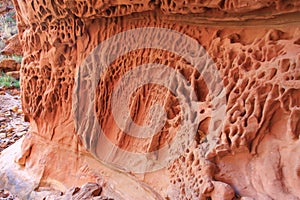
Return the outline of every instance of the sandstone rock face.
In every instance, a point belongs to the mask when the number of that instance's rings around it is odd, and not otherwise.
[[[90,182],[97,182],[102,188],[102,195],[118,199],[300,199],[300,161],[299,156],[300,110],[300,1],[256,1],[241,0],[188,2],[184,1],[118,1],[114,2],[49,0],[37,1],[27,1],[15,0],[20,38],[24,53],[21,70],[23,111],[31,125],[31,132],[22,142],[22,150],[15,149],[17,166],[34,177],[28,185],[27,190],[14,189],[27,199],[40,188],[49,187],[61,191]],[[16,168],[1,167],[7,173],[3,175],[0,184],[8,187],[19,182],[8,177]],[[170,88],[150,81],[146,84],[134,85],[136,80],[143,84],[146,76],[156,81],[167,80]],[[173,79],[167,68],[180,74],[188,83],[182,84]],[[127,115],[133,120],[128,125],[116,122],[117,117]],[[165,154],[177,157],[158,167],[154,161],[166,159]],[[147,125],[157,133],[147,136],[145,129],[134,131],[138,127]],[[166,119],[159,128],[160,118],[155,109],[164,110]],[[168,148],[178,134],[176,145],[183,151],[178,152]],[[126,99],[122,99],[123,92],[132,86],[136,89]],[[149,71],[138,67],[149,63],[159,66]],[[122,34],[139,28],[139,32],[131,37]],[[102,62],[110,64],[108,68],[94,68]],[[135,167],[145,165],[144,172],[134,171]],[[130,130],[145,135],[141,137],[129,134]],[[202,49],[196,45],[190,46],[188,40],[201,44]],[[195,64],[201,64],[203,71],[195,69]],[[186,106],[181,106],[182,99],[188,98]],[[114,90],[121,88],[114,99]],[[199,62],[192,62],[200,56]],[[124,79],[125,85],[118,84]],[[127,44],[137,44],[128,48]],[[184,127],[182,134],[177,133]],[[187,127],[185,121],[192,125]],[[190,107],[194,112],[188,112]]]
[[[17,63],[14,59],[6,58],[8,59],[3,59],[0,63],[0,70],[3,72],[15,71],[20,70],[20,63]]]
[[[1,52],[2,55],[9,55],[7,56],[16,55],[22,55],[22,47],[19,40],[18,34],[15,35],[8,39],[7,43],[6,41],[6,46],[4,48]]]

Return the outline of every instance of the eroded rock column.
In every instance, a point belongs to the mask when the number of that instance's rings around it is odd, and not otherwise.
[[[299,154],[300,101],[300,32],[299,5],[298,1],[263,1],[259,3],[247,1],[206,1],[199,3],[172,1],[129,1],[108,3],[97,1],[14,1],[17,14],[20,40],[23,46],[24,56],[21,69],[23,111],[31,125],[31,133],[14,146],[16,162],[2,167],[5,172],[0,183],[27,198],[33,198],[47,188],[64,192],[69,188],[91,182],[96,182],[102,186],[102,194],[118,199],[237,199],[249,197],[255,199],[300,199],[299,168],[300,160],[295,156]],[[149,83],[138,87],[130,97],[128,105],[129,115],[134,123],[142,127],[156,120],[149,115],[152,106],[158,103],[165,112],[166,121],[155,135],[138,139],[122,130],[116,122],[112,109],[112,95],[122,77],[148,63],[158,66],[165,66],[180,74],[187,82],[186,86],[175,83],[168,73],[162,72],[156,75],[171,81],[170,85],[175,84],[174,91],[157,84]],[[192,107],[196,105],[196,112],[187,114],[192,124],[199,119],[196,125],[185,131],[190,137],[179,156],[157,170],[136,174],[126,166],[112,165],[103,161],[122,158],[121,162],[130,161],[127,157],[120,157],[120,149],[130,152],[147,154],[170,144],[186,118],[183,111],[188,107],[180,107],[180,96],[176,96],[177,92],[191,98],[194,103],[186,104]],[[195,63],[188,60],[198,56],[197,51],[185,57],[174,52],[188,52],[196,46],[188,46],[183,37],[172,37],[173,47],[160,49],[150,46],[126,51],[126,44],[142,41],[137,38],[122,38],[125,46],[114,40],[101,54],[92,54],[94,49],[116,35],[132,30],[150,28],[148,27],[173,31],[197,42],[205,51],[206,58],[200,62],[210,73],[203,74],[195,69]],[[124,49],[123,54],[112,60],[106,71],[93,71],[93,64],[106,61],[108,57],[103,55],[117,55]],[[213,120],[222,113],[214,113],[217,106],[211,97],[224,97],[224,115],[221,122]],[[162,34],[154,38],[144,37],[144,44],[164,44],[171,39]],[[109,150],[94,127],[98,123],[106,137],[115,147]],[[131,81],[150,75],[142,69],[124,87],[129,87]],[[208,146],[212,133],[216,142],[213,146]],[[191,93],[185,93],[184,87],[193,89]],[[28,184],[21,186],[18,180],[25,180]],[[93,88],[91,84],[95,84],[95,91],[81,90]],[[222,127],[210,129],[210,122],[215,122],[212,127]],[[107,155],[107,160],[101,160],[103,155]],[[28,182],[28,173],[33,178]],[[91,119],[89,113],[96,113]],[[214,81],[219,76],[221,82]],[[10,179],[11,174],[18,178]]]

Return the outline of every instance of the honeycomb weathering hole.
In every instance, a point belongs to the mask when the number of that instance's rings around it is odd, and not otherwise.
[[[185,35],[169,29],[157,28],[140,28],[126,31],[115,35],[102,42],[87,57],[78,71],[78,77],[75,82],[75,94],[74,115],[78,133],[83,138],[86,148],[99,159],[106,163],[138,173],[143,173],[147,171],[153,171],[163,167],[176,158],[192,144],[199,133],[200,122],[210,117],[209,125],[207,130],[209,134],[206,138],[206,142],[210,147],[209,151],[216,143],[216,135],[221,131],[222,123],[218,123],[225,117],[225,98],[222,81],[218,75],[218,70],[201,45],[195,40]],[[209,110],[200,109],[204,104]],[[181,44],[186,48],[176,48]],[[159,40],[164,40],[163,44]]]
[[[153,62],[157,64],[168,63],[168,66],[176,70],[185,77],[192,86],[194,92],[198,94],[196,98],[197,101],[204,101],[208,90],[204,81],[197,71],[184,60],[174,53],[152,49],[145,49],[143,50],[136,50],[122,56],[115,60],[105,73],[102,76],[96,90],[96,98],[95,107],[98,119],[104,133],[109,139],[113,143],[120,148],[133,152],[145,153],[155,151],[170,143],[178,130],[181,123],[180,103],[174,94],[167,88],[157,84],[150,83],[137,88],[132,94],[129,102],[125,106],[129,107],[130,117],[132,118],[133,122],[141,126],[148,125],[153,117],[150,112],[153,105],[159,103],[165,111],[167,119],[162,128],[154,133],[152,137],[142,138],[138,135],[135,137],[131,136],[130,133],[123,132],[117,125],[111,112],[111,100],[112,92],[122,77],[129,71],[129,72],[134,68],[146,62]],[[138,58],[142,55],[144,57],[143,61]],[[165,76],[162,72],[160,76]],[[201,137],[205,137],[205,135],[201,135]],[[204,114],[204,109],[201,113]],[[204,132],[207,133],[207,128]]]
[[[235,199],[296,199],[300,197],[300,159],[299,155],[300,111],[300,57],[299,0],[281,1],[244,1],[228,0],[187,2],[183,1],[90,1],[78,0],[74,1],[54,0],[30,1],[14,0],[18,29],[18,37],[23,50],[23,58],[20,72],[22,109],[31,126],[30,132],[22,142],[14,145],[16,151],[10,148],[0,156],[0,187],[10,189],[22,199],[32,199],[36,192],[44,192],[45,187],[59,189],[67,196],[66,188],[96,181],[103,189],[100,196],[108,194],[114,199]],[[96,112],[113,104],[97,103],[113,97],[113,93],[118,94],[119,82],[134,69],[151,63],[167,66],[179,72],[190,84],[197,98],[191,97],[191,113],[181,109],[184,99],[166,87],[156,83],[145,84],[136,88],[116,109],[123,112],[123,105],[129,110],[124,116],[131,119],[136,128],[143,127],[141,137],[136,138],[136,131],[122,131],[126,124],[116,123],[114,127],[106,122],[107,118]],[[203,67],[211,59],[205,59],[205,52],[196,43],[186,42],[184,34],[193,38],[206,49],[213,60],[208,66],[216,65],[224,84],[226,92],[226,114],[221,121],[214,118],[220,115],[214,110],[221,110],[210,96],[220,86],[208,81],[210,73],[204,76],[205,66],[198,71],[193,52],[203,52]],[[183,153],[166,167],[162,159],[181,154],[164,148],[169,144],[175,143],[181,127],[185,126],[186,119],[195,119],[196,125],[185,132],[193,135],[196,129],[195,145],[189,146]],[[203,145],[215,140],[211,136],[215,136],[219,141],[209,156],[202,156],[209,150]],[[158,123],[153,135],[147,131],[154,121],[166,115],[167,123]],[[118,137],[112,128],[121,129],[119,144],[106,136]],[[125,148],[139,139],[149,141],[137,143],[138,148]],[[100,111],[116,121],[113,112],[107,113]],[[163,27],[168,29],[149,28],[132,30],[139,27]],[[164,94],[165,103],[154,98]],[[152,172],[137,176],[129,172]],[[85,194],[82,188],[74,197]],[[225,124],[220,132],[219,128],[223,119]],[[98,52],[90,53],[98,44]],[[169,140],[162,145],[163,139],[169,136]],[[13,161],[18,150],[17,164]],[[80,65],[84,60],[91,65]],[[115,64],[114,73],[108,73]],[[107,87],[99,86],[104,81]],[[97,62],[104,65],[93,66]],[[122,76],[116,75],[123,70]],[[29,181],[24,180],[26,173]],[[156,131],[162,125],[162,131]],[[124,174],[115,171],[124,170]],[[171,113],[168,108],[175,108]],[[219,97],[217,92],[212,96]]]
[[[167,89],[159,85],[149,84],[136,89],[138,90],[131,96],[131,99],[128,105],[131,119],[132,118],[133,122],[141,126],[148,126],[154,119],[151,118],[151,107],[157,103],[160,104],[167,114],[167,118],[161,130],[153,134],[153,136],[147,138],[135,137],[121,130],[116,123],[112,114],[110,102],[111,102],[111,96],[106,98],[107,93],[103,93],[103,87],[101,90],[97,90],[97,94],[98,92],[102,93],[97,95],[96,107],[98,120],[102,128],[103,132],[112,143],[122,149],[133,152],[145,153],[155,151],[170,143],[180,125],[180,112],[179,103],[175,96],[170,93]],[[112,90],[107,94],[112,96]],[[107,106],[103,106],[103,101],[105,101]],[[158,99],[152,97],[162,97]],[[161,101],[163,98],[165,102]]]

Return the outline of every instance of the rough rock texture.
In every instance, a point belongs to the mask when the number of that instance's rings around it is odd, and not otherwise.
[[[8,59],[3,59],[0,63],[0,71],[5,72],[13,71],[17,71],[20,70],[20,63],[17,63],[14,59],[6,58]]]
[[[7,74],[7,75],[12,77],[18,80],[19,80],[20,76],[20,72],[18,71],[13,71],[5,73]]]
[[[103,196],[100,195],[102,191],[102,187],[95,183],[88,183],[84,185],[81,188],[77,187],[72,188],[65,193],[67,194],[59,195],[50,195],[46,196],[45,200],[70,200],[68,199],[77,200],[87,199],[100,200],[112,200],[114,199]]]
[[[19,40],[18,34],[17,34],[15,35],[14,35],[10,38],[7,40],[6,45],[2,51],[1,49],[1,54],[4,55],[10,56],[15,55],[22,55],[22,47]]]
[[[39,188],[48,187],[61,191],[90,182],[96,182],[103,187],[103,195],[119,199],[224,199],[300,199],[300,162],[299,158],[300,106],[300,1],[277,1],[219,0],[194,2],[180,1],[118,1],[114,2],[49,0],[33,1],[15,0],[20,38],[24,53],[21,70],[23,111],[31,125],[31,132],[22,142],[22,149],[17,149],[21,142],[13,146],[17,164],[2,165],[5,155],[0,158],[0,169],[8,175],[0,174],[0,184],[28,198]],[[226,115],[223,128],[218,134],[219,142],[205,158],[201,144],[209,134],[208,127],[210,116],[204,117],[199,124],[193,145],[186,147],[185,153],[167,167],[160,170],[139,175],[121,172],[98,161],[91,155],[94,149],[99,149],[95,135],[77,135],[72,109],[75,103],[72,97],[77,70],[88,54],[101,42],[117,33],[139,27],[159,27],[172,29],[196,39],[206,50],[216,65],[222,79],[226,94]],[[137,49],[116,59],[97,86],[95,107],[98,119],[106,135],[119,147],[128,151],[147,152],[160,147],[170,138],[178,126],[180,115],[175,97],[163,88],[151,84],[140,88],[132,97],[130,107],[132,118],[139,124],[146,123],[148,110],[154,100],[163,104],[167,110],[168,121],[161,132],[149,140],[137,140],[121,132],[113,120],[110,107],[112,88],[124,74],[139,65],[147,63],[165,64],[176,69],[188,80],[195,89],[197,101],[203,105],[199,112],[207,114],[209,109],[208,91],[201,76],[191,70],[193,66],[178,56],[166,51],[154,49]],[[30,180],[28,184],[11,188],[12,184],[18,185],[18,180],[9,178],[12,173],[18,174],[19,179]],[[180,39],[173,42],[180,48],[188,48]],[[115,53],[113,44],[109,52]],[[26,176],[26,172],[32,176],[31,180]],[[89,146],[88,142],[90,138],[94,138]]]

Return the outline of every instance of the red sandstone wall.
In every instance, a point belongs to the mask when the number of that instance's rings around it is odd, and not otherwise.
[[[31,134],[25,138],[19,163],[35,175],[39,187],[49,186],[61,190],[90,181],[99,181],[99,177],[107,186],[103,192],[116,198],[134,198],[139,193],[150,198],[191,199],[240,199],[252,199],[300,199],[300,161],[297,156],[299,152],[300,112],[300,34],[299,1],[203,1],[199,2],[159,1],[98,2],[94,1],[14,1],[15,5],[17,12],[20,39],[23,45],[24,55],[21,72],[22,76],[22,100],[24,113],[31,124]],[[224,86],[226,105],[222,127],[217,134],[218,143],[204,156],[206,138],[209,134],[209,124],[212,119],[209,92],[204,78],[194,70],[193,65],[174,53],[155,49],[137,49],[117,58],[99,79],[95,95],[96,99],[95,103],[96,117],[108,139],[119,148],[134,152],[148,152],[160,148],[175,135],[182,119],[176,96],[165,88],[155,85],[146,85],[137,90],[130,101],[130,114],[136,123],[142,125],[148,122],[147,114],[154,101],[162,104],[167,114],[167,121],[163,128],[156,136],[146,139],[136,139],[123,132],[115,122],[111,112],[111,96],[114,87],[124,74],[140,65],[148,63],[164,64],[180,72],[190,83],[195,90],[201,116],[193,143],[185,147],[185,153],[162,169],[140,175],[127,176],[123,174],[116,177],[112,167],[104,165],[96,159],[100,152],[110,152],[101,146],[97,134],[88,131],[81,133],[74,121],[74,109],[78,102],[74,100],[74,91],[82,63],[97,45],[119,33],[133,29],[147,27],[168,28],[193,38],[202,45],[214,63]],[[178,48],[190,48],[180,39],[173,41]],[[136,186],[143,188],[139,192],[129,184],[120,186],[122,181],[128,183],[133,180]],[[110,54],[117,53],[116,43],[112,43]],[[86,95],[89,91],[82,90],[79,94]],[[87,73],[87,77],[92,77],[94,73]],[[121,166],[116,166],[116,170],[122,170]],[[166,38],[162,38],[159,42],[163,43]],[[110,156],[119,156],[117,152]]]

